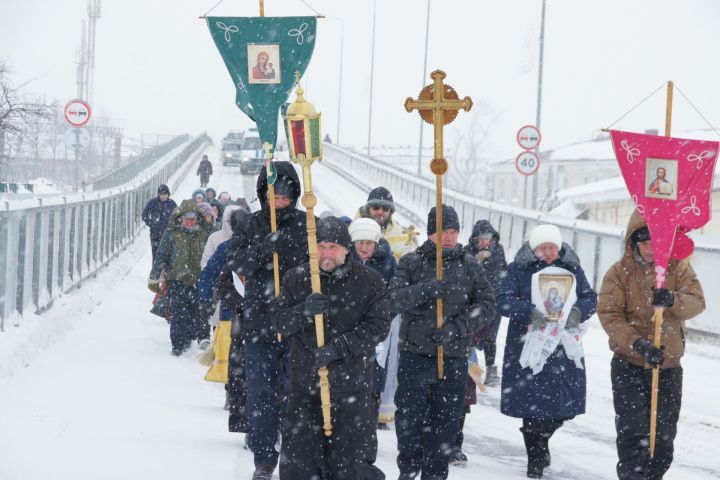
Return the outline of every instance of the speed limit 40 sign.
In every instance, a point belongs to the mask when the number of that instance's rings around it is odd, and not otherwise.
[[[518,172],[524,175],[528,176],[532,175],[536,173],[540,165],[540,161],[539,157],[535,152],[531,151],[524,151],[519,154],[516,158],[515,165]]]

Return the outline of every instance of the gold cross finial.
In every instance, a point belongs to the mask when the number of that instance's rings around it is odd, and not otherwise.
[[[410,246],[414,244],[414,240],[416,236],[419,236],[419,232],[415,231],[416,227],[413,225],[411,225],[406,228],[402,228],[402,233],[407,235],[408,237],[406,241],[406,245]]]

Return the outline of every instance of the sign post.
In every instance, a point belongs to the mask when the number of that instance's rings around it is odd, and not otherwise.
[[[82,127],[88,123],[92,115],[92,111],[89,104],[83,100],[79,99],[70,100],[65,106],[64,111],[64,117],[67,123],[73,128],[65,134],[65,141],[66,145],[71,144],[74,151],[75,167],[75,175],[76,183],[79,179],[79,164],[80,150],[89,144],[89,134]],[[70,136],[70,141],[67,140]]]
[[[516,157],[515,165],[518,172],[525,176],[524,183],[523,208],[528,208],[528,177],[537,173],[540,165],[540,159],[536,152],[531,151],[537,149],[542,138],[540,131],[536,126],[530,125],[525,125],[519,129],[516,135],[516,140],[519,146],[525,150]],[[537,191],[532,193],[537,196]]]

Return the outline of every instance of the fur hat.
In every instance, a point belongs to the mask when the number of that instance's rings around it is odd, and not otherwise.
[[[211,215],[214,218],[216,218],[216,214],[210,203],[204,202],[202,202],[198,204],[198,208],[200,211],[203,217],[207,215]]]
[[[369,240],[378,243],[381,237],[381,230],[379,225],[376,221],[369,218],[357,218],[349,225],[349,231],[352,241]]]
[[[326,242],[335,243],[349,249],[351,245],[352,241],[346,224],[336,217],[331,216],[319,220],[317,224],[317,242],[319,243]]]
[[[528,241],[530,247],[533,251],[540,245],[544,243],[551,243],[557,246],[558,250],[562,248],[562,236],[560,231],[556,225],[543,224],[534,227],[530,233]]]
[[[390,192],[384,187],[380,186],[372,190],[369,194],[366,205],[369,207],[383,207],[387,208],[391,212],[395,211],[394,201],[392,196]]]
[[[442,230],[454,229],[459,231],[460,229],[459,217],[453,207],[442,204]],[[428,214],[427,229],[428,236],[436,233],[436,207],[432,207]]]

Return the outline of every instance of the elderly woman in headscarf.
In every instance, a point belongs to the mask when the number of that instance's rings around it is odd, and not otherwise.
[[[549,439],[565,422],[585,412],[586,378],[579,339],[579,325],[593,315],[596,309],[597,295],[588,282],[578,258],[570,246],[563,242],[559,229],[552,225],[539,225],[532,230],[528,241],[521,247],[501,283],[497,296],[498,311],[509,320],[503,364],[501,410],[503,414],[524,420],[521,428],[528,457],[527,478],[542,478],[544,468],[550,465]],[[563,275],[573,279],[568,300],[557,322],[549,320],[539,286],[540,274],[543,270],[546,274]],[[541,354],[542,350],[535,348],[535,363],[529,365],[524,354],[533,351],[533,340],[539,339],[541,348],[543,337],[556,344],[554,350]],[[574,304],[568,302],[576,297]]]

